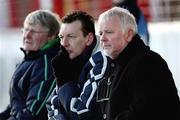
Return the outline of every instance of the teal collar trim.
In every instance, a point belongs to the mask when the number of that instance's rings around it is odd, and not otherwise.
[[[40,50],[45,50],[53,46],[54,46],[54,45],[59,43],[59,38],[58,37],[53,40],[51,40],[47,42],[42,46]]]

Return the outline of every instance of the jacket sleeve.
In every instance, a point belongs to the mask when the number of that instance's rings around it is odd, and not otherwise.
[[[46,107],[48,112],[48,120],[67,120],[67,116],[65,111],[61,104],[60,103],[58,97],[58,93],[57,95],[58,91],[58,87],[56,87],[51,94],[46,103]]]
[[[26,101],[26,108],[18,112],[16,116],[18,120],[24,119],[29,120],[33,118],[33,117],[37,117],[40,114],[44,116],[47,116],[45,104],[54,87],[55,87],[56,82],[55,82],[53,74],[51,64],[51,60],[46,56],[48,55],[44,55],[44,57],[35,62],[31,72],[29,85],[27,96]],[[44,112],[46,113],[43,113]]]
[[[85,78],[85,84],[84,82],[83,88],[79,97],[73,97],[71,100],[70,104],[70,108],[72,115],[72,117],[75,116],[79,119],[83,119],[82,120],[89,118],[87,119],[91,119],[91,117],[96,117],[97,111],[96,113],[97,107],[96,102],[96,98],[97,84],[99,80],[103,77],[105,72],[107,68],[108,62],[107,57],[100,52],[99,52],[92,56],[89,61],[86,65],[85,67],[90,68],[85,70],[90,70],[87,72],[83,72],[85,73],[89,73],[85,75],[80,75],[85,77],[81,78],[80,77],[80,81],[84,81]]]
[[[5,110],[0,113],[0,120],[5,120],[9,118],[10,116],[10,105],[8,105]]]

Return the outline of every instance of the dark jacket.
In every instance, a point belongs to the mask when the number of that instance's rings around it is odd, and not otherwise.
[[[87,48],[85,49],[81,55],[72,60],[69,60],[65,57],[68,55],[62,54],[61,53],[61,52],[53,59],[52,63],[54,71],[54,73],[56,77],[57,83],[59,83],[52,93],[47,102],[46,105],[48,112],[49,119],[64,120],[71,119],[70,116],[70,101],[72,97],[79,96],[80,93],[79,88],[77,85],[77,82],[80,74],[83,67],[92,55],[99,51],[99,47],[100,45],[99,40],[94,40],[92,44]],[[63,53],[62,49],[61,47],[61,50]],[[66,70],[63,69],[66,68]]]
[[[113,120],[180,120],[179,115],[180,115],[179,106],[179,99],[174,81],[171,73],[166,62],[161,56],[154,52],[149,49],[149,47],[145,46],[137,34],[133,39],[117,58],[117,59],[113,60],[114,66],[112,66],[110,72],[105,77],[107,78],[99,85],[101,86],[98,94],[103,98],[104,96],[108,94],[108,99],[100,102],[102,119]],[[111,84],[107,84],[109,79]],[[106,89],[110,87],[110,90]]]
[[[55,86],[55,82],[52,69],[51,63],[51,59],[58,53],[59,49],[59,43],[56,43],[56,44],[44,50],[40,50],[35,52],[30,52],[27,54],[25,54],[24,60],[19,64],[16,70],[13,75],[12,79],[10,83],[10,92],[9,90],[10,96],[10,103],[6,112],[0,114],[0,117],[4,115],[4,119],[10,118],[12,120],[46,120],[47,118],[47,111],[45,105],[45,103],[50,94]]]
[[[97,119],[99,118],[98,111],[98,105],[97,98],[98,84],[102,79],[106,73],[106,72],[110,66],[111,59],[103,54],[103,52],[99,52],[101,51],[98,52],[92,56],[83,68],[78,83],[80,94],[71,98],[70,108],[71,114],[73,120],[92,120]]]

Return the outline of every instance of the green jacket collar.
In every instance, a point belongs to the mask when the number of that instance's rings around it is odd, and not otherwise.
[[[47,42],[42,46],[40,50],[45,50],[53,46],[54,46],[54,45],[59,43],[59,38],[58,37],[53,40]]]

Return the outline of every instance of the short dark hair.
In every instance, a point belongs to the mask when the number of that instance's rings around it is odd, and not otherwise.
[[[62,23],[71,23],[77,20],[79,20],[81,22],[82,26],[82,31],[84,36],[85,36],[89,33],[91,32],[91,34],[92,32],[95,38],[95,29],[94,20],[92,16],[87,13],[83,11],[77,10],[74,11],[70,12],[63,17],[62,19]]]

